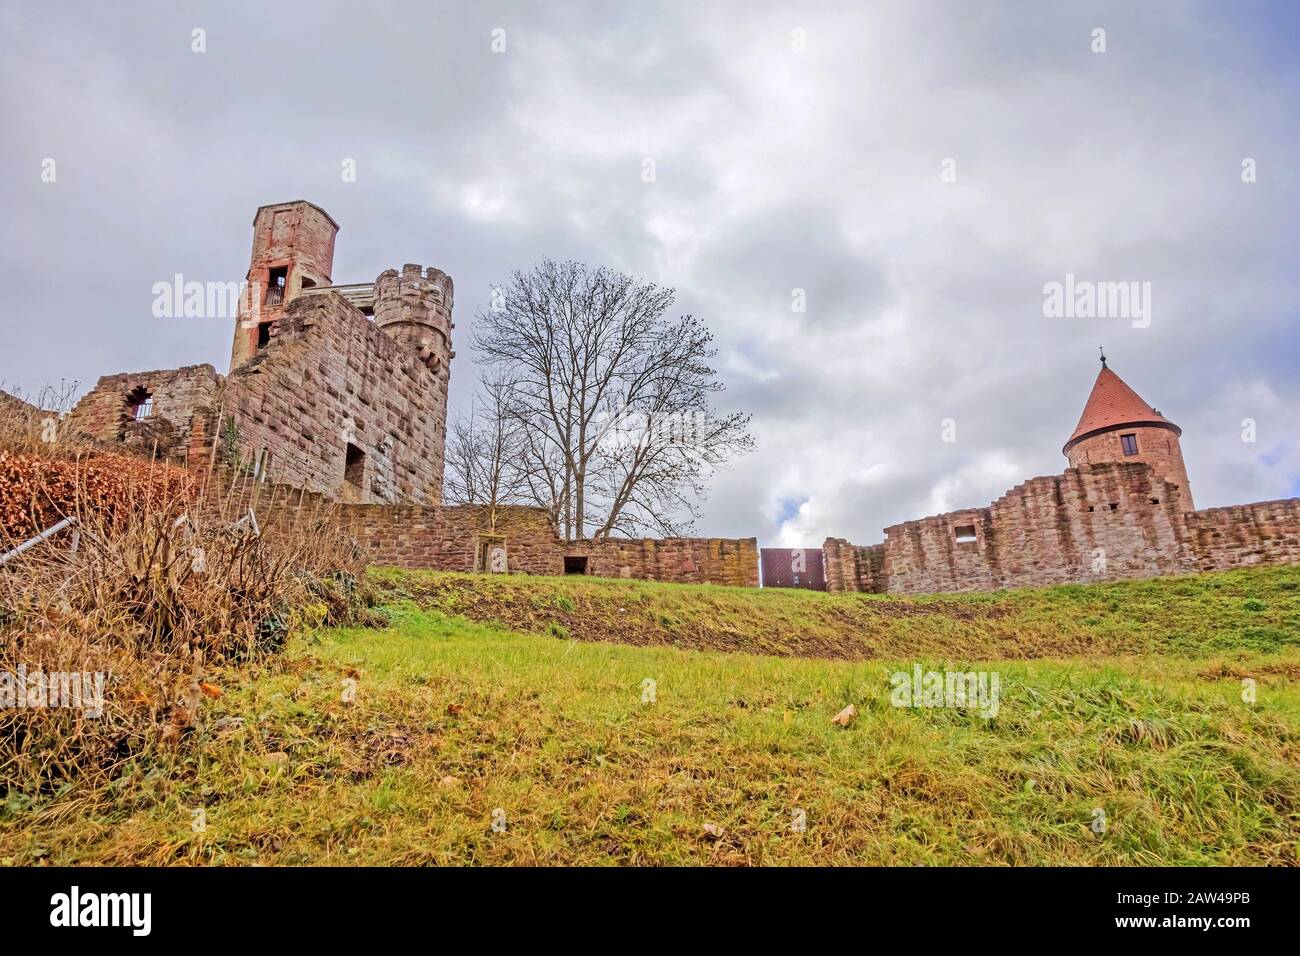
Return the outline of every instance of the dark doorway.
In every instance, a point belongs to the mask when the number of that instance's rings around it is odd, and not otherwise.
[[[572,556],[566,555],[564,558],[564,573],[567,575],[573,574],[578,575],[586,575],[588,572],[588,556]]]
[[[762,548],[760,554],[761,586],[766,587],[798,588],[822,591],[826,590],[823,555],[820,548],[790,549]]]
[[[348,443],[346,453],[344,475],[344,481],[360,490],[363,485],[365,465],[365,454],[358,446]]]

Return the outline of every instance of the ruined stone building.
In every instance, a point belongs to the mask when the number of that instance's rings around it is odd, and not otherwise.
[[[442,482],[452,336],[453,284],[442,270],[411,265],[382,272],[373,283],[333,284],[333,255],[338,226],[322,208],[300,201],[261,207],[254,216],[251,261],[237,311],[229,372],[223,376],[208,365],[103,377],[69,414],[67,425],[100,440],[206,472],[224,468],[268,524],[288,501],[324,503],[379,564],[448,570],[586,574],[751,586],[760,584],[757,540],[701,538],[562,541],[545,510],[521,506],[500,509],[491,524],[475,506],[442,506]],[[990,504],[886,527],[884,543],[863,546],[830,537],[813,561],[802,551],[770,555],[767,564],[790,572],[773,583],[845,591],[905,593],[956,591],[1137,577],[1300,560],[1300,499],[1196,511],[1179,442],[1181,431],[1119,378],[1104,362],[1077,426],[1062,448],[1069,464],[1063,474],[1029,479]],[[297,489],[297,497],[273,493],[281,487]]]
[[[381,273],[373,283],[333,284],[333,257],[338,224],[319,206],[301,201],[262,206],[254,216],[252,249],[246,283],[238,305],[229,372],[223,376],[209,365],[104,376],[70,413],[65,425],[93,438],[200,471],[230,470],[267,525],[291,497],[272,491],[283,486],[306,492],[291,499],[330,502],[334,519],[349,528],[377,562],[407,567],[593,574],[679,581],[758,585],[756,539],[622,539],[562,542],[544,509],[519,506],[500,509],[491,526],[479,508],[441,506],[453,321],[453,282],[441,269],[410,264]]]
[[[1181,429],[1150,406],[1109,367],[1105,359],[1078,424],[1062,449],[1069,466],[1063,474],[1029,479],[989,505],[915,520],[886,528],[884,543],[861,547],[833,537],[822,545],[828,586],[832,590],[902,593],[984,590],[1031,585],[1133,578],[1262,564],[1300,562],[1300,498],[1196,511],[1180,445]]]
[[[210,365],[106,376],[73,409],[68,424],[100,440],[125,442],[169,460],[196,466],[212,460],[253,470],[261,477],[321,493],[341,501],[440,504],[451,350],[453,281],[439,269],[411,264],[381,273],[373,283],[332,284],[334,244],[339,225],[318,206],[301,201],[261,207],[254,217],[252,255],[236,318],[229,373],[222,377]]]

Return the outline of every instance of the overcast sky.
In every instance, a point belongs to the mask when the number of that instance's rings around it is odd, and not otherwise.
[[[703,317],[718,336],[723,408],[750,410],[759,448],[718,478],[698,530],[783,546],[818,545],[828,534],[873,544],[888,523],[989,502],[1024,479],[1063,470],[1061,447],[1077,422],[1105,345],[1112,369],[1184,430],[1183,447],[1198,507],[1300,495],[1300,354],[1299,3],[1202,3],[636,3],[169,3],[0,3],[0,265],[6,301],[0,332],[0,384],[32,393],[65,379],[88,389],[100,375],[208,362],[225,372],[233,329],[222,319],[154,319],[152,285],[177,273],[204,282],[244,278],[256,206],[300,198],[322,205],[340,224],[333,281],[358,283],[408,261],[441,267],[455,279],[458,359],[452,364],[452,406],[466,402],[476,379],[470,329],[493,284],[549,255],[608,265],[677,289],[679,310]],[[1044,284],[1078,280],[1150,282],[1150,319],[1045,316]],[[1256,420],[1257,441],[1242,441],[1244,418]],[[356,160],[356,182],[342,181],[346,159]],[[193,52],[195,28],[205,30],[206,52]],[[53,158],[56,181],[42,181],[43,160]],[[805,290],[806,312],[793,311],[794,289]],[[944,442],[943,420],[953,419],[957,441]]]

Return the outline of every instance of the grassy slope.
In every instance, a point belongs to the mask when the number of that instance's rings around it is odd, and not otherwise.
[[[393,600],[412,599],[428,609],[525,632],[641,645],[857,660],[925,655],[970,660],[1159,653],[1201,654],[1221,650],[1252,649],[1266,651],[1300,643],[1300,567],[1290,566],[1146,581],[913,598],[645,583],[580,577],[550,578],[386,571],[374,573]]]
[[[297,643],[281,673],[221,675],[226,692],[205,716],[205,726],[172,765],[139,768],[111,794],[10,800],[0,819],[0,861],[77,863],[1066,863],[1296,863],[1300,837],[1300,633],[1299,568],[1130,584],[911,601],[555,579],[469,579],[456,575],[386,575],[394,596],[408,595],[387,631],[331,631]],[[961,711],[896,709],[889,705],[888,674],[915,662],[999,671],[1002,709],[992,722]],[[821,653],[856,660],[825,660],[599,643],[518,633],[445,615],[448,610],[581,637],[616,637],[628,643],[762,649],[770,654]],[[848,702],[861,712],[848,729],[828,722]],[[339,690],[349,674],[360,682],[356,703],[343,703]],[[213,723],[227,714],[244,718],[244,727],[217,733]],[[1257,704],[1241,701],[1243,677],[1258,681]],[[192,810],[206,807],[207,832],[191,833]],[[1107,814],[1105,835],[1089,830],[1097,807]],[[505,810],[506,832],[490,830],[494,808]],[[794,810],[806,811],[807,832],[791,831]],[[646,677],[656,680],[656,702],[641,700]],[[842,655],[829,642],[837,636],[855,642]]]

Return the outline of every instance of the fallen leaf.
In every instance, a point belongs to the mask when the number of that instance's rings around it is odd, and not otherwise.
[[[848,726],[855,717],[857,713],[856,708],[853,704],[849,704],[834,717],[830,722],[842,726]]]
[[[725,832],[723,827],[713,823],[704,823],[703,828],[706,835],[715,840],[720,839]]]
[[[462,704],[453,703],[448,705],[447,709],[447,713],[454,716],[459,714],[463,711],[464,707]]]
[[[221,688],[214,684],[206,682],[200,682],[199,687],[203,694],[210,698],[218,698],[222,696],[223,692]]]

